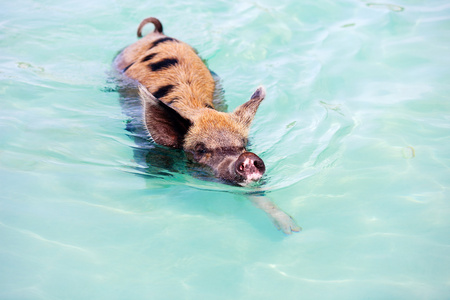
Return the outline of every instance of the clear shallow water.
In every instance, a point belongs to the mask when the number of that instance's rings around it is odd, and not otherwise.
[[[19,1],[1,4],[0,24],[0,299],[447,299],[450,294],[449,120],[450,68],[450,5],[445,1],[400,1],[387,4],[364,1],[266,1],[254,2],[205,1],[152,3],[138,1],[81,3],[77,1]],[[264,159],[268,167],[265,189],[269,197],[303,227],[303,231],[288,237],[277,231],[265,214],[253,206],[236,188],[192,178],[189,174],[167,171],[163,175],[135,160],[139,147],[125,129],[128,117],[123,114],[114,82],[109,81],[110,64],[117,51],[136,40],[134,31],[142,18],[155,15],[162,20],[166,33],[194,45],[222,80],[228,106],[232,109],[247,99],[258,84],[264,84],[269,92],[252,126],[252,149]]]

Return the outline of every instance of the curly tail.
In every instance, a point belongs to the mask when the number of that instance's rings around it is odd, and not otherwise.
[[[145,25],[149,23],[153,23],[155,27],[154,32],[157,33],[163,33],[163,28],[161,22],[156,18],[150,17],[143,20],[142,21],[139,26],[137,31],[137,35],[140,39],[142,36],[142,29]]]

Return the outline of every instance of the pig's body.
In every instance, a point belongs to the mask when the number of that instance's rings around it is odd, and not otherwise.
[[[165,36],[162,31],[162,24],[156,18],[149,18],[142,21],[138,29],[138,37],[141,37],[142,27],[151,22],[156,26],[154,31],[123,50],[115,59],[115,65],[117,69],[129,78],[136,80],[139,85],[141,98],[144,108],[144,119],[145,125],[154,141],[165,146],[182,149],[191,155],[194,160],[211,168],[214,172],[215,176],[226,181],[242,185],[259,180],[265,171],[264,163],[258,156],[246,150],[249,128],[258,107],[265,95],[264,88],[258,88],[249,101],[239,107],[232,113],[220,112],[214,109],[213,99],[215,88],[215,82],[210,72],[192,47],[178,40]]]

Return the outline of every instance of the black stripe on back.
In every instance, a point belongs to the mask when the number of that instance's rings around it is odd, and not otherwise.
[[[153,97],[154,96],[158,99],[159,99],[165,96],[169,93],[171,92],[171,91],[174,87],[174,85],[168,85],[160,87],[157,91],[153,93]]]
[[[141,61],[141,62],[145,62],[150,60],[155,57],[157,53],[153,53],[151,54],[150,54],[144,57]]]
[[[158,39],[151,43],[150,47],[148,48],[151,49],[161,43],[163,43],[169,41],[176,41],[174,42],[178,41],[174,39],[169,37],[165,37],[165,38]]]
[[[125,73],[134,63],[135,62],[132,63],[126,67],[124,68],[122,72]]]
[[[166,59],[162,59],[164,60],[155,63],[151,63],[148,65],[151,69],[153,71],[158,71],[164,69],[166,69],[177,64],[178,64],[178,60],[174,58],[168,58]]]

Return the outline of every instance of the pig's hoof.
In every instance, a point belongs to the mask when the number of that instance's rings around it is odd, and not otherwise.
[[[285,213],[281,211],[280,211],[271,217],[273,217],[273,222],[277,229],[283,231],[283,233],[290,235],[294,232],[298,232],[302,230],[303,229],[299,226],[298,226],[294,219]]]

